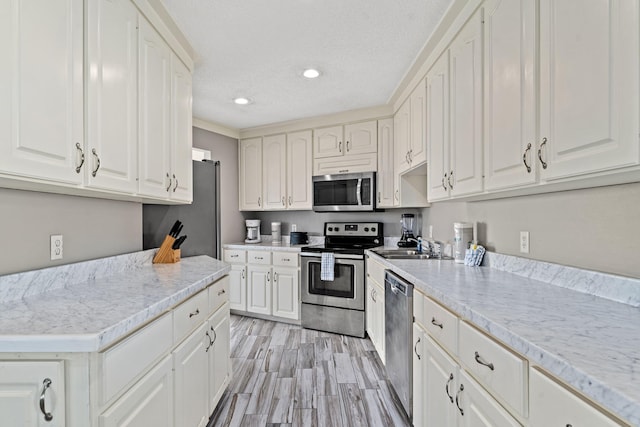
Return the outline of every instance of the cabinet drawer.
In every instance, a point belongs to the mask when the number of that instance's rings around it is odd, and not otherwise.
[[[174,309],[173,330],[174,336],[174,340],[176,344],[183,340],[188,334],[192,330],[205,321],[209,313],[208,311],[209,305],[207,291],[202,291],[181,304]]]
[[[229,249],[225,249],[224,254],[224,261],[232,264],[245,263],[246,261],[246,251],[242,250]]]
[[[298,260],[298,254],[291,252],[273,252],[273,265],[276,266],[295,267],[296,269],[299,265]]]
[[[549,426],[554,425],[563,426],[567,425],[580,426],[592,426],[611,427],[621,425],[607,416],[595,407],[554,380],[536,369],[531,368],[530,373],[530,420],[533,426]]]
[[[229,300],[230,284],[230,280],[229,276],[225,276],[210,286],[208,290],[209,304],[209,308],[208,312],[212,313]]]
[[[459,340],[459,355],[460,359],[466,367],[490,393],[503,401],[524,418],[528,416],[528,404],[527,361],[518,355],[466,323],[460,321]]]
[[[248,251],[247,262],[251,264],[270,265],[271,263],[271,252],[267,251]]]
[[[172,313],[167,313],[108,350],[98,355],[98,363],[102,386],[101,389],[100,404],[106,403],[128,384],[146,370],[151,363],[169,351],[173,344],[172,323]]]
[[[428,333],[448,351],[453,355],[457,355],[458,331],[458,320],[457,316],[429,298],[424,298],[424,326]]]
[[[375,261],[370,258],[367,258],[366,269],[367,267],[367,276],[374,280],[378,284],[384,288],[385,284],[384,282],[385,278],[385,267],[381,264]]]

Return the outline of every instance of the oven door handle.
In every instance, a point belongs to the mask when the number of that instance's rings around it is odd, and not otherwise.
[[[364,260],[364,256],[362,255],[348,254],[335,254],[334,257],[336,260],[343,259],[360,260]],[[321,254],[319,253],[304,252],[300,252],[300,256],[302,257],[313,258],[317,258],[319,261],[321,258]]]
[[[362,178],[359,178],[357,181],[357,185],[356,192],[357,202],[358,206],[362,206]]]

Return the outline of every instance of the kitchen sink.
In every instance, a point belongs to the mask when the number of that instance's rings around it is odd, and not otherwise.
[[[421,260],[425,259],[440,260],[450,260],[454,258],[449,257],[445,257],[439,258],[425,252],[420,253],[415,249],[374,249],[371,251],[386,259],[410,259]]]

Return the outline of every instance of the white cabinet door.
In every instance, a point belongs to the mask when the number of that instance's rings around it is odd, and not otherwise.
[[[532,426],[550,426],[554,425],[563,426],[587,426],[610,427],[621,425],[615,422],[585,401],[536,369],[530,369],[530,420]]]
[[[451,183],[451,196],[458,196],[468,194],[478,193],[482,191],[482,166],[483,162],[482,143],[482,8],[471,17],[451,44],[450,50],[450,71],[449,78],[450,90],[449,94],[451,128],[449,140],[449,172]]]
[[[372,279],[368,278],[366,284],[366,326],[368,335],[382,362],[385,363],[385,347],[384,318],[384,293],[378,285]]]
[[[99,417],[99,427],[137,427],[141,426],[170,427],[174,426],[174,387],[171,355],[167,355],[149,372],[102,414]]]
[[[171,114],[172,118],[171,125],[171,180],[170,199],[191,203],[193,198],[192,181],[192,169],[193,165],[192,156],[192,77],[190,72],[178,57],[172,53],[171,58]]]
[[[449,65],[448,50],[437,61],[427,75],[426,79],[427,93],[427,139],[429,164],[428,171],[428,197],[429,201],[445,199],[449,197],[449,110]]]
[[[230,328],[229,305],[225,304],[210,318],[208,324],[209,330],[208,332],[212,342],[207,352],[209,353],[209,404],[207,414],[211,414],[224,391],[224,387],[227,382],[230,372],[229,368],[230,364]]]
[[[482,169],[483,165],[482,136],[482,9],[479,9],[464,26],[452,43],[450,49],[450,126],[449,149],[450,154],[449,173],[451,195],[456,196],[477,193],[482,191],[483,185]]]
[[[262,194],[264,202],[262,207],[267,210],[281,210],[286,209],[287,172],[286,167],[286,154],[287,150],[286,143],[286,134],[279,134],[281,135],[267,136],[263,138],[262,146],[263,178],[262,176],[263,188]]]
[[[589,2],[577,0],[558,1],[542,0],[540,4],[540,144],[542,163],[541,179],[548,180],[638,164],[640,148],[638,137],[639,98],[638,93],[638,3],[634,1],[616,0]],[[575,18],[579,10],[579,19]]]
[[[246,311],[247,309],[246,284],[246,265],[231,265],[231,271],[229,272],[230,284],[229,298],[230,308],[235,310]]]
[[[425,390],[426,386],[424,378],[424,360],[425,355],[424,348],[424,334],[421,328],[415,322],[413,325],[413,341],[412,358],[413,380],[412,386],[413,394],[413,404],[412,408],[413,422],[413,427],[424,427],[427,425],[425,416],[426,416],[424,407],[426,402]]]
[[[294,210],[311,210],[313,201],[312,188],[313,148],[312,131],[301,131],[287,134],[287,152],[286,156],[287,174],[287,208]]]
[[[462,369],[459,372],[460,379],[456,392],[454,402],[457,406],[458,418],[460,427],[520,427],[521,425],[474,380]]]
[[[5,61],[0,69],[0,173],[4,173],[74,184],[82,183],[85,170],[76,167],[81,164],[81,151],[84,147],[83,126],[83,0],[51,1],[15,1],[0,2],[0,49]],[[83,153],[86,160],[89,153]]]
[[[314,129],[313,134],[313,159],[328,157],[340,156],[344,154],[343,137],[343,126],[334,126],[332,127]]]
[[[239,205],[240,210],[262,210],[262,138],[253,138],[251,139],[241,140],[239,144],[239,174],[240,196]]]
[[[455,395],[458,388],[459,365],[449,357],[440,346],[433,341],[427,334],[423,334],[424,362],[423,360],[424,395],[426,399],[423,403],[423,412],[426,426],[455,426],[458,415],[458,410],[455,403]]]
[[[300,318],[299,313],[300,304],[299,297],[299,270],[290,268],[273,267],[273,290],[272,315],[297,320]]]
[[[394,206],[394,138],[393,140],[394,133],[393,118],[378,120],[378,150],[377,195],[377,207],[384,208]]]
[[[426,133],[426,103],[425,82],[421,81],[411,94],[409,99],[410,105],[410,135],[409,158],[411,167],[421,164],[427,160]]]
[[[395,174],[397,175],[409,169],[410,165],[409,157],[410,137],[410,101],[406,100],[401,106],[394,116],[394,130]]]
[[[206,426],[209,413],[209,379],[208,370],[209,364],[208,355],[206,350],[210,344],[208,332],[208,323],[205,322],[198,328],[180,345],[173,352],[173,366],[175,378],[175,426]]]
[[[486,4],[485,11],[484,68],[484,116],[485,190],[493,190],[536,183],[538,173],[536,153],[536,68],[535,63],[536,35],[536,0],[511,1],[493,0]]]
[[[161,37],[144,17],[139,16],[138,87],[139,115],[139,164],[138,168],[139,180],[139,192],[143,195],[160,198],[168,198],[171,187],[171,158],[170,148],[171,138],[171,110],[170,105],[171,73],[171,53],[167,45]]]
[[[248,265],[247,269],[248,273],[247,280],[247,311],[262,314],[271,315],[271,290],[272,286],[271,281],[271,268],[267,266]]]
[[[32,361],[26,362],[12,361],[10,362],[0,362],[0,412],[3,426],[38,427],[65,427],[65,384],[64,361]],[[45,417],[38,403],[44,394],[44,411],[52,416],[48,422]]]
[[[138,103],[137,94],[137,62],[138,52],[137,35],[138,15],[135,7],[130,0],[98,0],[87,3],[87,106],[86,110],[87,138],[85,159],[87,167],[87,186],[133,194],[137,192]]]
[[[344,155],[356,154],[373,153],[377,152],[377,123],[375,120],[366,122],[350,124],[344,126]]]

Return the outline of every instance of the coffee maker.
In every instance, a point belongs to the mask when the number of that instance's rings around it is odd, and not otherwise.
[[[245,243],[260,243],[261,241],[260,230],[260,226],[261,220],[255,219],[250,220],[244,220],[247,228]]]
[[[397,243],[398,247],[402,247],[404,248],[417,246],[416,240],[414,234],[415,218],[415,214],[406,213],[401,215],[401,221],[402,234],[400,239]]]

